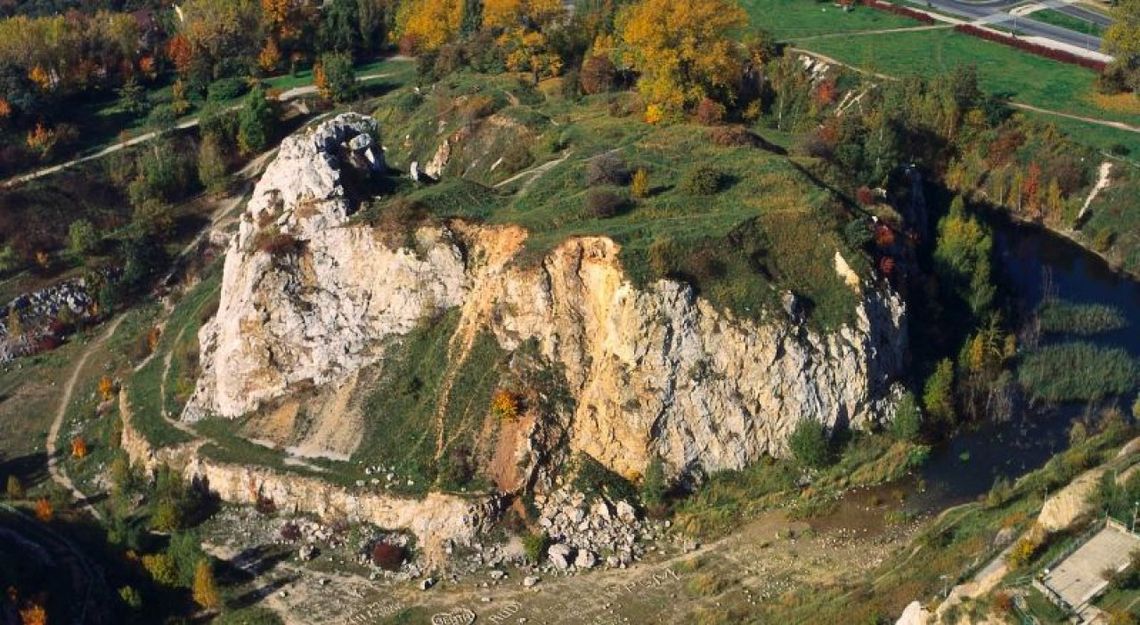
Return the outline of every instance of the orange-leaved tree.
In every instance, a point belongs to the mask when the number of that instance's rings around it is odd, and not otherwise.
[[[258,56],[258,65],[265,73],[272,73],[276,71],[281,61],[281,53],[275,38],[271,36],[267,40]]]
[[[98,391],[102,401],[108,401],[114,396],[115,388],[115,384],[111,377],[105,375],[100,378],[98,386]]]
[[[189,73],[193,60],[194,54],[193,49],[188,38],[184,35],[180,33],[170,38],[166,45],[166,53],[174,65],[175,69],[179,74],[184,76]]]
[[[41,498],[36,501],[34,509],[34,513],[37,519],[44,523],[51,521],[54,516],[54,509],[50,501],[46,498]]]
[[[88,446],[84,438],[80,436],[74,437],[71,442],[71,452],[73,457],[77,459],[82,459],[86,457],[88,453]]]
[[[29,602],[26,606],[19,610],[20,621],[21,625],[47,625],[48,622],[45,608],[37,602]]]
[[[645,99],[669,114],[677,114],[706,98],[730,99],[741,71],[743,50],[731,36],[747,24],[747,15],[734,0],[641,0],[623,10],[617,19],[624,46],[621,55],[621,62],[641,73],[638,87]]]
[[[318,60],[314,65],[312,70],[313,82],[321,99],[328,101],[332,101],[332,93],[330,88],[327,74],[322,63]]]

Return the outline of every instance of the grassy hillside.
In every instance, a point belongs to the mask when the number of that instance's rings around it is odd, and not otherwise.
[[[642,122],[637,101],[629,94],[598,95],[576,102],[530,93],[531,104],[510,105],[502,94],[518,87],[513,78],[463,74],[445,79],[430,99],[418,100],[407,90],[386,95],[376,113],[387,137],[412,137],[388,155],[393,165],[403,169],[407,161],[427,158],[453,129],[467,123],[496,125],[517,141],[508,146],[489,144],[488,151],[466,161],[453,150],[453,161],[439,184],[408,190],[407,197],[438,216],[470,218],[521,225],[529,230],[528,253],[535,260],[570,236],[607,235],[623,246],[621,257],[631,278],[642,285],[663,277],[684,278],[715,304],[755,319],[778,308],[780,292],[790,290],[803,299],[811,321],[830,329],[852,319],[856,296],[834,271],[834,255],[838,250],[858,272],[868,275],[868,265],[861,252],[847,245],[838,231],[855,217],[843,200],[819,180],[825,175],[817,159],[786,156],[778,144],[787,139],[773,132],[771,137],[686,124],[658,127]],[[649,187],[644,197],[633,197],[629,182],[636,171],[644,170]],[[474,121],[465,105],[477,97],[490,101]],[[529,120],[525,134],[502,122],[501,118]],[[710,189],[693,190],[694,179],[708,178]],[[487,168],[501,158],[506,161],[492,171]],[[605,199],[612,203],[607,211],[599,206]]]

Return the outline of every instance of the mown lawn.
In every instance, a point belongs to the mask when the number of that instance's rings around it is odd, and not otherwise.
[[[997,44],[949,30],[924,31],[881,34],[870,37],[824,38],[807,42],[804,47],[866,70],[897,76],[917,73],[928,76],[964,65],[976,65],[982,87],[991,93],[1008,95],[1014,101],[1079,115],[1140,125],[1140,115],[1107,110],[1097,107],[1089,98],[1094,92],[1095,74],[1089,70],[1039,57]]]
[[[1095,37],[1099,37],[1103,35],[1105,29],[1098,24],[1091,22],[1066,14],[1054,9],[1044,9],[1032,13],[1027,17],[1032,20],[1053,25],[1071,30],[1080,33],[1089,34]]]
[[[408,78],[414,75],[415,63],[407,60],[380,59],[373,61],[359,64],[353,67],[358,79],[379,74],[391,74],[393,78]],[[265,83],[272,89],[286,90],[313,84],[312,69],[305,69],[293,74],[285,74],[265,79]]]
[[[915,20],[862,6],[846,12],[832,2],[818,2],[807,0],[744,0],[740,3],[748,12],[755,27],[765,29],[780,39],[793,41],[797,38],[828,34],[920,26]]]

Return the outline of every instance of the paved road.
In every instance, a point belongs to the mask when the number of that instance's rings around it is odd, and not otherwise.
[[[1106,27],[1112,24],[1112,19],[1103,13],[1090,9],[1080,5],[1067,3],[1060,0],[1048,0],[1039,3],[1060,12],[1085,21],[1092,22],[1102,27]]]
[[[1062,43],[1096,51],[1100,48],[1101,40],[1097,37],[1029,19],[1025,17],[1015,17],[1007,12],[1022,0],[995,0],[991,2],[968,2],[964,0],[928,0],[928,7],[975,22],[981,21],[987,24],[1001,24],[1015,29],[1024,35],[1043,37]],[[1102,25],[1110,23],[1109,19],[1088,9],[1054,0],[1047,5],[1063,13],[1082,19],[1093,20]]]

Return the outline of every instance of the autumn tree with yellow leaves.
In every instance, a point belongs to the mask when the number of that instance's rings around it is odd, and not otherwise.
[[[639,90],[649,103],[669,115],[677,115],[708,97],[729,100],[742,68],[741,52],[732,35],[747,24],[747,15],[734,0],[641,0],[622,11],[618,18],[619,30],[623,45],[622,61],[640,73]]]
[[[464,1],[460,0],[411,0],[402,5],[397,15],[397,31],[400,37],[402,50],[416,53],[436,50],[454,38],[459,31],[463,16]]]
[[[565,10],[561,0],[485,0],[483,4],[483,27],[494,29],[509,29],[521,27],[525,25],[541,26],[546,25],[564,14]]]
[[[1113,15],[1114,21],[1105,32],[1102,46],[1105,53],[1111,54],[1117,58],[1109,67],[1106,75],[1110,80],[1101,82],[1117,82],[1119,88],[1127,89],[1140,94],[1140,0],[1121,0],[1114,3]]]
[[[188,0],[181,5],[183,19],[179,23],[180,34],[184,37],[192,58],[201,63],[207,72],[203,79],[212,80],[237,72],[257,59],[263,43],[263,23],[262,8],[256,0]]]
[[[561,0],[485,0],[483,7],[483,26],[497,34],[496,44],[501,49],[507,69],[514,72],[530,72],[536,84],[541,77],[557,76],[561,71],[564,61],[552,48],[544,29],[554,23],[566,13]]]
[[[198,561],[195,567],[192,592],[194,601],[203,608],[209,610],[216,610],[220,608],[222,603],[211,565],[208,560],[203,559]]]

